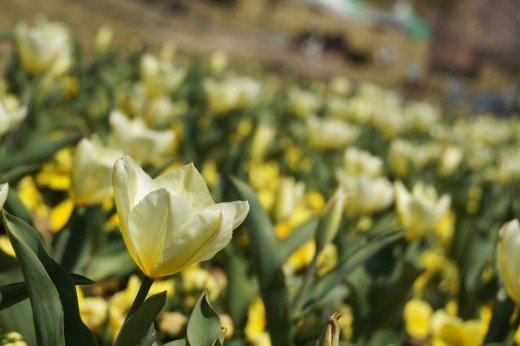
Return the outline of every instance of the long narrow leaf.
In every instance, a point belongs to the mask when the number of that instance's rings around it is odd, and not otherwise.
[[[233,177],[232,181],[241,198],[249,201],[250,208],[250,212],[247,219],[247,228],[249,236],[251,240],[251,251],[254,261],[260,285],[261,293],[264,303],[266,311],[267,325],[273,345],[289,345],[291,332],[289,320],[289,296],[282,268],[283,263],[280,253],[280,246],[272,225],[266,213],[253,190],[245,183]]]
[[[352,271],[387,245],[400,239],[405,235],[405,229],[396,231],[384,233],[371,240],[366,244],[353,251],[346,259],[338,263],[332,271],[317,279],[312,283],[308,292],[308,297],[301,312],[304,313],[314,306],[322,297],[334,287],[345,279]]]
[[[24,272],[32,270],[30,266],[42,267],[46,275],[52,280],[52,292],[57,291],[60,304],[47,309],[48,313],[63,314],[64,319],[62,322],[64,326],[65,339],[68,344],[91,346],[97,344],[95,337],[82,321],[80,316],[75,286],[71,278],[50,256],[47,252],[37,232],[29,225],[16,217],[4,213],[4,223],[18,258],[18,252],[23,250],[32,255],[31,262],[21,261],[22,269]],[[31,291],[37,286],[41,292],[38,279],[25,277],[28,284],[29,296],[31,297],[33,308],[38,309],[46,304],[41,304],[42,300],[38,299],[34,300]],[[48,322],[44,319],[38,319],[37,323],[42,324],[43,328]],[[18,245],[18,251],[14,245],[16,242]]]
[[[64,318],[59,293],[45,269],[43,265],[38,258],[37,254],[43,247],[29,237],[23,236],[26,230],[20,231],[16,223],[20,223],[22,221],[9,216],[3,213],[3,222],[16,254],[21,264],[25,280],[30,283],[28,286],[28,291],[33,307],[33,315],[36,331],[38,345],[65,345],[64,328]]]

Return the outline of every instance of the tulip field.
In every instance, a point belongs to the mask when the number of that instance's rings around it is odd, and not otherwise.
[[[0,82],[0,345],[182,345],[201,346],[380,345],[439,346],[520,345],[519,315],[520,291],[520,212],[520,119],[471,114],[453,116],[424,101],[407,100],[397,92],[338,76],[325,80],[308,80],[234,62],[221,52],[198,58],[179,57],[172,44],[148,50],[134,44],[119,52],[111,48],[112,32],[109,27],[99,28],[92,53],[84,53],[81,43],[65,25],[42,18],[0,30],[3,50]]]

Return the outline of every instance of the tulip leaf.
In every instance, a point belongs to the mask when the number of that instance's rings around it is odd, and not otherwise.
[[[153,327],[153,324],[157,316],[163,308],[166,302],[166,291],[159,293],[151,296],[143,302],[132,316],[127,319],[123,325],[114,345],[117,346],[133,345],[148,346],[152,345],[155,340],[155,331]]]
[[[228,275],[227,295],[228,299],[226,301],[228,311],[234,323],[235,330],[243,330],[247,321],[248,309],[252,300],[257,293],[256,285],[250,272],[250,265],[246,258],[242,254],[237,251],[235,244],[232,243],[225,247],[224,251],[226,255],[226,271]]]
[[[169,342],[163,345],[164,346],[188,346],[187,340],[185,339],[179,339],[181,340],[177,340]]]
[[[29,297],[28,293],[27,286],[25,282],[18,282],[11,284],[0,286],[0,310],[4,309],[17,303]],[[95,283],[95,282],[83,276],[76,274],[70,274],[73,281],[75,285],[89,285]]]
[[[59,233],[60,237],[56,249],[56,253],[59,253],[59,261],[63,268],[68,271],[77,270],[78,265],[81,261],[81,257],[85,254],[85,250],[89,245],[89,236],[92,232],[98,219],[98,216],[101,210],[101,206],[91,206],[93,207],[76,208],[68,225]]]
[[[296,250],[310,239],[311,239],[316,232],[318,228],[319,222],[319,218],[316,217],[311,219],[295,228],[291,234],[286,238],[281,241],[281,260],[284,261],[292,255]]]
[[[289,345],[291,332],[289,316],[289,296],[282,267],[283,263],[283,259],[280,255],[280,245],[268,216],[260,203],[256,194],[247,184],[233,177],[232,181],[240,196],[249,202],[250,210],[247,220],[247,230],[252,243],[251,252],[256,269],[262,297],[266,311],[267,325],[273,345]]]
[[[16,254],[21,264],[24,277],[26,281],[30,283],[28,286],[28,291],[33,307],[33,315],[36,331],[38,345],[65,345],[64,326],[64,318],[60,300],[59,293],[37,256],[38,250],[44,249],[38,243],[26,236],[25,232],[29,227],[17,227],[22,224],[21,220],[9,216],[3,213],[3,222]]]
[[[329,272],[321,277],[315,279],[310,286],[308,293],[308,297],[300,313],[303,314],[313,307],[317,303],[333,288],[344,280],[351,272],[386,246],[402,238],[407,231],[403,229],[395,231],[388,232],[378,235],[366,243],[353,250],[351,254],[341,261]]]
[[[484,341],[485,346],[491,343],[504,341],[510,329],[510,322],[515,310],[515,305],[508,295],[503,287],[500,287],[497,293],[496,300],[493,309],[492,315]]]
[[[31,306],[30,300],[24,300],[13,306],[4,309],[0,311],[0,325],[3,329],[10,330],[14,330],[22,334],[28,345],[37,345],[36,338],[35,329],[33,321],[33,312]],[[0,284],[7,285],[13,282],[13,281],[22,282],[24,278],[21,268],[18,261],[16,261],[16,267],[6,268],[3,266],[2,271],[0,271]],[[14,260],[16,259],[6,256],[8,255],[2,256],[3,252],[0,251],[0,263],[5,263],[5,257]]]
[[[37,143],[33,143],[25,148],[15,153],[11,153],[6,157],[0,157],[0,172],[6,172],[14,168],[38,163],[46,160],[52,157],[56,151],[66,146],[77,142],[82,136],[78,134],[70,134],[59,139],[53,140],[45,139],[47,140]]]
[[[87,276],[92,278],[97,281],[104,280],[108,278],[119,278],[136,270],[136,265],[128,252],[121,236],[120,237],[106,245],[96,253],[87,265],[85,270]]]
[[[4,206],[7,211],[11,214],[16,215],[27,223],[32,224],[32,216],[29,210],[25,206],[21,200],[18,193],[15,188],[10,186],[7,197],[6,202]]]
[[[63,338],[68,344],[81,345],[96,345],[97,341],[91,331],[85,326],[80,317],[76,291],[73,280],[49,255],[37,232],[29,225],[20,219],[3,212],[3,218],[5,227],[23,271],[34,312],[35,322],[39,342],[46,345],[55,344],[54,340],[60,345]],[[50,304],[41,304],[48,301]]]
[[[11,185],[12,184],[14,185],[19,179],[25,176],[30,173],[38,171],[40,169],[40,165],[36,164],[26,164],[28,165],[18,166],[13,168],[5,172],[0,175],[0,181],[9,181]]]
[[[18,282],[20,283],[15,283],[7,285],[0,286],[0,310],[4,309],[17,303],[27,298],[28,296],[27,286],[26,286],[25,282]]]
[[[205,291],[199,299],[192,312],[187,327],[187,340],[189,345],[194,346],[213,346],[218,339],[221,331],[221,326],[219,317],[210,304],[207,298],[207,291]]]

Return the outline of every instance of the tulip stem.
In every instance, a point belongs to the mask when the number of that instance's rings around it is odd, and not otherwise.
[[[134,314],[144,301],[151,287],[155,280],[151,278],[145,275],[144,274],[141,285],[134,301],[129,311],[125,320],[125,322]]]
[[[317,265],[318,257],[321,252],[322,248],[317,246],[316,251],[311,263],[307,268],[305,272],[303,282],[295,298],[293,306],[293,316],[297,318],[300,313],[301,309],[303,306],[309,287],[315,276],[317,269]]]

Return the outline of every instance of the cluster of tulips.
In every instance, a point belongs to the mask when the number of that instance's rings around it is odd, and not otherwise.
[[[0,35],[10,48],[3,61],[0,83],[0,274],[0,341],[2,345],[267,345],[408,345],[463,346],[520,344],[519,319],[515,306],[520,303],[520,236],[518,190],[520,179],[520,120],[482,115],[452,116],[425,102],[405,100],[396,92],[338,77],[325,81],[305,80],[234,62],[220,51],[199,60],[178,56],[171,42],[150,53],[135,45],[119,53],[110,47],[113,34],[109,27],[100,28],[89,56],[65,25],[40,18],[32,24],[20,23]]]

